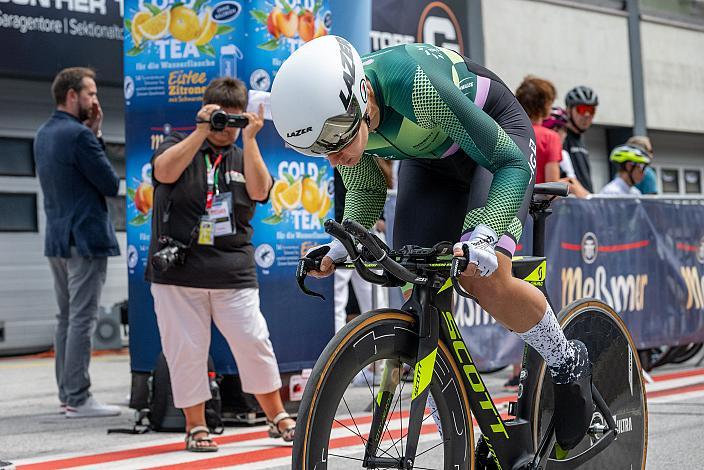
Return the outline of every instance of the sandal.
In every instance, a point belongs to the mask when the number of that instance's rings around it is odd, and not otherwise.
[[[208,428],[204,426],[197,426],[188,431],[185,439],[186,445],[186,450],[192,452],[214,452],[218,451],[218,446],[210,436],[210,432]],[[205,433],[207,437],[197,437],[195,436],[200,433]],[[203,445],[203,443],[207,443],[207,445]]]
[[[268,433],[269,437],[274,438],[282,438],[284,442],[293,442],[294,438],[295,430],[295,424],[291,425],[286,428],[282,430],[278,426],[281,421],[285,419],[292,419],[290,415],[286,412],[282,411],[275,416],[271,421],[267,419],[267,425],[269,426]]]

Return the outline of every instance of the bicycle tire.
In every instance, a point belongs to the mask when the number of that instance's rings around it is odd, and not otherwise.
[[[308,470],[320,470],[330,468],[340,468],[335,461],[341,446],[348,452],[348,444],[357,445],[359,453],[346,453],[339,461],[360,460],[364,453],[364,442],[358,435],[364,435],[364,424],[371,421],[371,416],[363,416],[355,421],[354,412],[347,401],[346,394],[355,392],[349,385],[353,378],[366,366],[382,359],[399,358],[404,363],[414,367],[417,337],[415,317],[405,312],[391,309],[381,309],[363,314],[346,325],[325,348],[312,371],[299,408],[292,459],[293,469]],[[445,344],[439,342],[430,392],[437,406],[437,413],[444,432],[440,445],[434,454],[425,454],[429,458],[441,451],[444,462],[440,467],[420,461],[422,449],[419,445],[414,468],[474,469],[473,454],[473,429],[467,396],[458,368]],[[429,433],[438,435],[438,429],[433,420],[423,422],[422,439]],[[375,401],[373,384],[366,398],[366,404]],[[340,408],[350,412],[351,419],[338,416]],[[400,414],[393,406],[388,424]],[[403,397],[403,380],[394,394]],[[393,441],[392,432],[388,426],[385,431]],[[395,455],[389,447],[384,455]],[[406,385],[409,396],[412,386]],[[405,427],[401,424],[401,436]]]
[[[689,343],[691,344],[680,346],[676,355],[669,362],[675,364],[680,364],[686,362],[694,357],[701,351],[704,346],[704,343]]]
[[[568,339],[579,339],[587,345],[593,366],[593,381],[614,416],[619,432],[617,439],[604,450],[582,465],[580,469],[601,469],[606,468],[645,469],[648,437],[647,414],[647,403],[640,362],[635,345],[624,323],[612,308],[597,299],[582,299],[572,303],[559,312],[558,319]],[[541,367],[533,414],[534,441],[538,444],[553,413],[553,395],[551,379],[545,379],[546,369],[544,361]],[[583,440],[569,455],[574,456],[589,448],[597,440],[597,436],[588,434]],[[596,411],[592,422],[604,419]],[[620,362],[624,367],[617,367]],[[546,470],[551,469],[548,463]]]

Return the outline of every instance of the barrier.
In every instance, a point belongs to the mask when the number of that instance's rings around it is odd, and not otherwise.
[[[704,199],[649,197],[635,198],[593,197],[589,199],[567,198],[553,203],[553,215],[548,218],[546,233],[546,253],[548,264],[546,283],[550,297],[556,310],[581,297],[595,297],[612,306],[624,320],[639,349],[667,345],[679,345],[704,341]],[[455,302],[455,317],[464,337],[468,339],[477,363],[485,370],[520,361],[522,341],[497,323],[473,302],[462,299]],[[524,233],[517,255],[530,254],[529,227]]]

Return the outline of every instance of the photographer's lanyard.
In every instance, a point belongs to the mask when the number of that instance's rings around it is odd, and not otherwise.
[[[205,161],[207,173],[207,186],[206,205],[206,209],[211,209],[213,202],[213,195],[219,193],[217,181],[218,181],[218,168],[222,160],[222,153],[219,154],[214,163],[211,164],[209,155],[205,154]]]

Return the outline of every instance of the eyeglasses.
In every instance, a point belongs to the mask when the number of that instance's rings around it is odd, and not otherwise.
[[[591,116],[595,115],[596,109],[596,105],[578,104],[575,107],[576,112],[581,115],[587,114],[588,112]]]
[[[341,150],[352,142],[356,136],[363,119],[360,106],[355,97],[353,97],[345,113],[330,118],[325,122],[319,135],[315,142],[305,150],[307,150],[318,155],[324,156]]]

